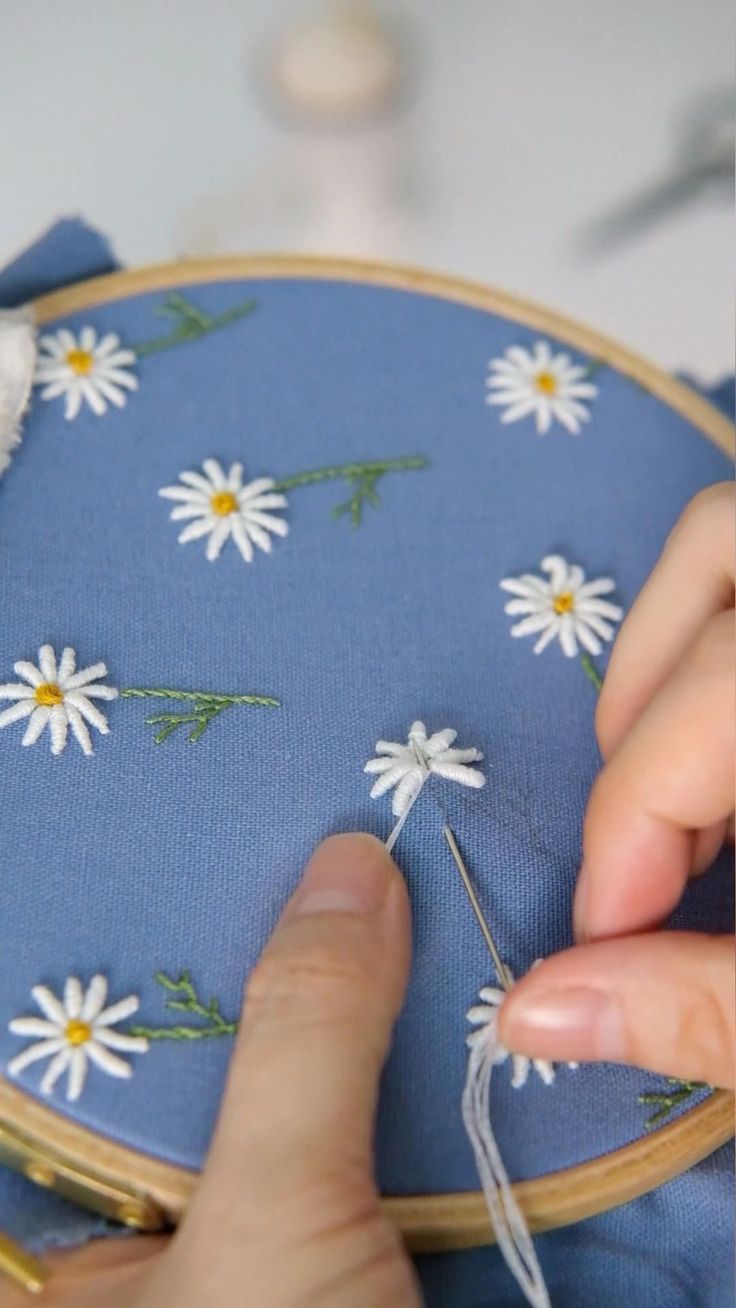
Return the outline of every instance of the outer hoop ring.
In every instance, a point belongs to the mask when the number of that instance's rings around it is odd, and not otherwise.
[[[249,257],[233,256],[158,265],[97,278],[46,294],[33,303],[41,325],[56,317],[142,293],[189,284],[245,279],[299,278],[351,282],[435,296],[485,310],[554,336],[631,378],[693,424],[731,458],[734,452],[733,430],[727,420],[702,397],[654,365],[587,327],[509,294],[450,277],[394,265],[301,256],[262,255]],[[196,1183],[196,1174],[137,1152],[76,1124],[0,1078],[0,1160],[36,1181],[110,1217],[147,1231],[178,1222],[184,1213]],[[734,1134],[734,1096],[718,1090],[700,1104],[667,1125],[615,1151],[580,1165],[515,1184],[514,1190],[533,1232],[571,1223],[622,1204],[664,1183],[711,1153]],[[456,1250],[494,1243],[494,1237],[480,1191],[385,1198],[383,1204],[413,1253]]]

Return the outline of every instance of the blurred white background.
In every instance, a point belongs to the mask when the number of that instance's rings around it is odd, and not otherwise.
[[[227,251],[319,251],[398,260],[461,274],[515,291],[595,325],[668,367],[688,367],[707,381],[733,367],[732,192],[732,103],[734,16],[731,0],[405,0],[337,5],[312,0],[128,0],[123,4],[0,1],[1,175],[0,263],[8,259],[59,215],[80,214],[110,236],[120,259],[132,264]],[[377,109],[349,115],[338,106],[362,88],[374,86]],[[286,106],[300,88],[300,104],[327,100],[340,121]],[[318,21],[342,25],[337,37],[300,28]],[[679,173],[685,177],[669,197],[655,188]]]

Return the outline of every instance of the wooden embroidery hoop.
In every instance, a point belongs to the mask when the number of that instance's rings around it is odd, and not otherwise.
[[[335,259],[267,255],[250,257],[232,256],[167,264],[112,274],[55,291],[34,301],[38,323],[142,293],[213,281],[298,278],[352,282],[431,295],[488,311],[548,335],[628,376],[691,423],[732,458],[735,441],[730,423],[699,395],[652,364],[584,326],[521,299],[465,281],[405,267]],[[195,1173],[130,1149],[75,1123],[0,1077],[0,1161],[36,1182],[110,1218],[148,1232],[176,1224],[185,1211],[197,1180]],[[724,1091],[717,1091],[670,1123],[625,1146],[583,1164],[516,1184],[513,1189],[533,1232],[548,1229],[590,1217],[650,1191],[700,1161],[734,1134],[734,1096]],[[494,1243],[482,1192],[462,1192],[387,1198],[382,1202],[412,1252],[434,1252],[463,1249]]]

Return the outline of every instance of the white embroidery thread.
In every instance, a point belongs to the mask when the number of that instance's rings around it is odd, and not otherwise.
[[[46,401],[65,396],[65,418],[70,421],[76,418],[85,402],[97,417],[106,414],[108,403],[123,409],[127,399],[126,392],[137,390],[139,381],[129,367],[137,361],[134,350],[122,348],[119,336],[111,332],[99,339],[93,326],[84,326],[77,337],[66,327],[40,338],[34,384],[41,387],[40,398]]]
[[[479,992],[482,1003],[471,1008],[466,1016],[475,1029],[465,1038],[470,1051],[462,1105],[463,1122],[473,1149],[490,1219],[504,1258],[533,1308],[549,1308],[549,1297],[526,1221],[516,1202],[493,1132],[490,1119],[490,1086],[493,1068],[512,1058],[512,1084],[517,1090],[525,1085],[532,1066],[547,1087],[553,1083],[555,1076],[554,1065],[547,1061],[509,1053],[498,1038],[498,1010],[505,996],[503,991],[494,987],[485,987]],[[511,985],[514,978],[505,964],[504,971]]]
[[[510,635],[520,637],[540,633],[533,652],[539,655],[556,637],[565,656],[572,658],[579,654],[578,642],[591,655],[602,653],[602,641],[611,641],[616,633],[611,623],[622,620],[623,611],[619,606],[601,598],[615,590],[615,582],[610,578],[601,578],[586,582],[583,568],[568,563],[561,555],[550,555],[541,560],[540,569],[547,577],[525,574],[515,578],[505,578],[500,583],[501,588],[516,597],[505,605],[505,612],[512,616],[520,616],[521,620],[511,627]]]
[[[133,1075],[130,1063],[112,1051],[143,1053],[149,1049],[149,1040],[113,1030],[114,1026],[134,1014],[139,1008],[139,997],[131,995],[106,1008],[108,985],[106,978],[99,974],[94,976],[85,992],[78,978],[72,976],[67,979],[62,1003],[46,986],[37,985],[32,990],[32,995],[44,1018],[21,1016],[9,1022],[9,1030],[16,1036],[38,1038],[8,1064],[7,1072],[16,1077],[29,1065],[44,1058],[52,1058],[40,1084],[41,1094],[50,1095],[60,1077],[67,1072],[66,1098],[70,1101],[78,1100],[84,1087],[90,1062],[110,1076],[127,1079]]]
[[[462,749],[450,748],[457,737],[457,732],[449,728],[435,733],[428,739],[425,724],[416,720],[410,727],[407,744],[379,740],[376,744],[376,757],[365,764],[364,772],[379,775],[371,790],[371,798],[377,798],[396,786],[392,804],[392,813],[398,817],[402,816],[415,799],[428,775],[432,773],[463,785],[478,788],[485,784],[485,775],[465,765],[483,760],[483,754],[475,748]]]
[[[10,464],[13,451],[19,446],[21,439],[21,423],[29,400],[36,360],[36,334],[30,310],[24,309],[0,311],[0,478]]]
[[[99,679],[107,675],[106,665],[101,662],[75,672],[76,656],[73,647],[63,649],[58,665],[53,647],[46,644],[40,648],[38,666],[28,661],[18,661],[13,668],[23,682],[0,684],[0,699],[17,701],[0,714],[0,729],[24,718],[30,718],[22,742],[24,746],[33,745],[48,725],[51,742],[51,753],[60,755],[66,746],[69,726],[85,755],[93,755],[92,741],[86,723],[92,724],[102,735],[110,731],[104,714],[91,701],[95,699],[112,700],[118,696],[117,689],[100,683]]]
[[[583,366],[573,364],[568,353],[553,354],[548,342],[538,340],[531,351],[519,346],[507,348],[504,357],[490,360],[486,402],[490,405],[499,405],[505,408],[499,420],[505,424],[516,422],[530,415],[535,415],[537,432],[545,435],[556,419],[572,434],[577,435],[590,416],[588,408],[582,401],[593,399],[598,395],[597,387],[587,380],[588,370]]]
[[[159,491],[160,496],[177,502],[169,517],[174,521],[191,520],[177,538],[181,544],[207,535],[206,557],[210,561],[217,560],[227,539],[232,538],[245,562],[250,564],[254,558],[254,546],[266,553],[271,553],[272,544],[269,533],[285,538],[289,529],[285,520],[265,510],[286,508],[288,503],[285,495],[273,492],[274,479],[262,478],[243,484],[243,467],[237,462],[232,464],[227,475],[217,460],[210,458],[203,462],[203,473],[185,472],[180,474],[181,485],[166,486]]]

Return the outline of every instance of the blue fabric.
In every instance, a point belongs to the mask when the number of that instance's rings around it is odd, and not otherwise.
[[[598,758],[592,727],[594,694],[578,663],[510,639],[498,582],[558,548],[595,575],[613,574],[628,608],[681,508],[699,487],[729,474],[725,457],[666,406],[608,369],[600,371],[590,427],[577,440],[556,429],[542,441],[529,422],[504,428],[482,399],[487,359],[538,335],[510,322],[437,299],[344,284],[269,281],[189,288],[193,301],[216,314],[255,294],[257,313],[204,340],[139,361],[140,390],[122,411],[65,424],[58,403],[33,402],[22,448],[0,490],[0,533],[13,558],[1,587],[0,680],[45,641],[76,646],[81,665],[105,659],[111,683],[271,693],[284,701],[280,710],[232,709],[193,746],[177,735],[157,749],[143,723],[147,707],[128,700],[109,705],[110,733],[89,761],[72,742],[59,760],[49,756],[47,739],[21,751],[18,725],[0,732],[5,858],[15,886],[4,916],[0,1000],[6,1016],[30,1010],[29,987],[41,979],[58,991],[69,971],[108,973],[114,997],[137,991],[148,1026],[168,1020],[152,972],[189,969],[204,995],[218,994],[225,1014],[237,1014],[242,983],[315,841],[334,830],[364,828],[385,836],[392,823],[388,800],[370,802],[362,767],[378,738],[403,739],[414,716],[434,730],[450,724],[487,755],[485,791],[428,786],[396,850],[413,895],[416,957],[410,992],[385,1079],[378,1131],[378,1174],[386,1192],[403,1193],[476,1188],[473,1160],[459,1119],[465,1011],[490,974],[483,945],[441,838],[441,804],[462,844],[503,952],[515,971],[569,942],[569,908],[579,857],[579,826]],[[209,455],[246,462],[246,475],[283,477],[331,462],[428,454],[429,469],[387,477],[358,531],[329,517],[345,489],[332,483],[289,493],[290,537],[247,568],[230,545],[215,564],[206,563],[201,541],[181,548],[158,489]],[[501,1071],[494,1085],[494,1121],[509,1171],[518,1178],[579,1162],[640,1136],[644,1117],[637,1095],[660,1082],[630,1069],[589,1068],[561,1073],[553,1091],[534,1081],[519,1095]],[[93,1071],[78,1107],[56,1100],[59,1110],[138,1148],[196,1167],[206,1149],[229,1052],[228,1042],[156,1045],[123,1086]],[[574,1231],[543,1238],[574,1286],[602,1273],[604,1252],[635,1237],[623,1216],[580,1226],[581,1259],[567,1257]],[[119,331],[127,343],[161,334],[156,293],[75,315],[68,325]],[[708,930],[730,928],[732,883],[724,862],[691,890],[678,920]],[[639,1251],[657,1242],[665,1200],[643,1208]],[[459,1275],[463,1259],[427,1264],[440,1285]],[[514,1295],[487,1253],[488,1293]],[[470,1270],[470,1298],[457,1286],[456,1303],[485,1302],[477,1271]],[[0,1062],[4,1065],[20,1046],[0,1023]],[[726,1232],[717,1197],[708,1232]],[[29,1094],[37,1093],[38,1069],[21,1078]]]
[[[56,222],[34,243],[15,258],[0,274],[0,304],[5,307],[15,307],[58,287],[114,271],[118,266],[108,241],[100,233],[76,219],[68,218]]]

